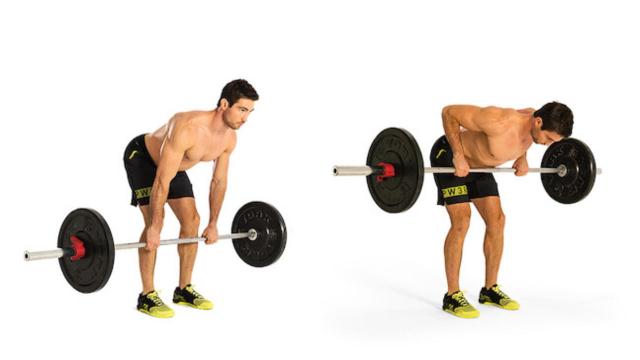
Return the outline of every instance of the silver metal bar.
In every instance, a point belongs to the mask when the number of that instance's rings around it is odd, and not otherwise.
[[[565,175],[568,170],[565,165],[561,165],[556,168],[529,168],[529,173],[558,173],[561,177]],[[468,170],[472,173],[511,173],[515,172],[515,168],[509,168],[500,167],[496,168],[475,168]],[[454,173],[456,168],[450,167],[425,167],[425,173]],[[598,174],[602,174],[602,169],[597,167],[596,172]]]
[[[333,174],[336,176],[368,176],[374,173],[376,170],[369,166],[333,166]],[[559,173],[562,177],[566,174],[567,169],[563,164],[556,168],[529,168],[529,172],[534,173]],[[499,168],[480,168],[470,169],[470,173],[512,173],[516,171],[512,168],[497,167]],[[451,167],[425,167],[424,172],[427,173],[455,173],[455,168]],[[603,169],[597,168],[596,173],[601,174]]]
[[[195,243],[200,241],[204,241],[207,239],[203,237],[197,237],[193,238],[179,238],[163,240],[160,241],[160,246],[166,245],[181,244]],[[146,246],[146,243],[140,242],[133,242],[131,243],[127,243],[117,244],[114,246],[116,250],[142,248]],[[240,233],[224,235],[219,236],[217,240],[229,239],[246,238],[250,238],[250,231],[245,233]]]
[[[64,253],[63,249],[57,248],[59,249],[44,251],[25,251],[24,256],[26,261],[46,259],[50,259],[63,257]]]
[[[511,173],[515,172],[515,168],[474,168],[469,170],[469,172],[474,173]],[[425,173],[455,173],[455,168],[451,167],[425,167]],[[529,172],[534,173],[558,173],[562,171],[562,166],[557,168],[529,168]]]
[[[64,250],[59,248],[58,249],[43,251],[24,251],[24,257],[25,261],[62,258],[64,255]],[[248,232],[223,235],[219,235],[218,240],[229,239],[247,238],[252,241],[256,239],[258,234],[255,229],[250,229]],[[198,237],[194,238],[179,238],[163,240],[160,241],[160,246],[165,245],[179,244],[194,243],[207,240],[203,237]],[[116,250],[139,248],[145,247],[147,243],[139,242],[135,242],[133,243],[114,244],[115,251]]]
[[[374,173],[376,170],[369,166],[334,166],[333,171],[334,176],[368,176]]]

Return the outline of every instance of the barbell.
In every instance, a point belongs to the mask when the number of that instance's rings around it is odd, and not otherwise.
[[[365,166],[333,166],[334,176],[366,176],[369,191],[375,203],[383,210],[392,213],[398,213],[409,209],[415,202],[420,194],[425,173],[455,173],[455,167],[424,167],[421,151],[414,137],[406,130],[398,128],[387,128],[378,134],[370,146]],[[593,154],[586,144],[576,138],[566,138],[549,146],[542,159],[541,168],[529,168],[530,173],[540,173],[543,186],[549,196],[560,203],[571,204],[584,199],[590,192],[595,182],[596,174],[601,174],[601,169],[597,168]],[[516,170],[512,168],[476,168],[469,171],[473,173],[512,173]]]
[[[111,231],[104,217],[96,210],[85,208],[79,208],[70,212],[63,221],[58,236],[58,249],[43,251],[24,251],[24,261],[48,259],[58,259],[64,277],[73,288],[82,293],[91,293],[99,290],[106,285],[113,269],[116,250],[142,248],[147,244],[140,242],[114,244]],[[232,239],[236,253],[246,263],[255,267],[264,267],[272,264],[280,258],[286,246],[287,232],[284,219],[276,208],[264,202],[254,201],[244,205],[236,213],[231,226],[231,234],[217,236],[217,240]],[[187,244],[207,240],[201,237],[160,240],[160,245]]]

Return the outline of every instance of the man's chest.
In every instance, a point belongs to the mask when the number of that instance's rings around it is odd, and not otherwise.
[[[185,152],[185,159],[191,162],[210,161],[218,159],[224,151],[226,147],[226,140],[224,137],[206,136],[200,136],[197,140],[195,145]]]
[[[512,131],[498,136],[485,136],[485,141],[487,154],[497,161],[507,161],[516,159],[524,154],[533,142],[530,135],[519,132]]]

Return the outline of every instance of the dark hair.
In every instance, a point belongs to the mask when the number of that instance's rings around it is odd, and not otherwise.
[[[259,95],[250,83],[243,79],[238,79],[232,81],[225,85],[223,89],[219,100],[217,106],[220,106],[221,102],[223,98],[227,100],[231,108],[239,99],[244,98],[249,99],[254,101],[259,99]]]
[[[573,114],[570,108],[561,103],[555,102],[551,102],[546,104],[532,114],[535,117],[540,117],[543,121],[541,129],[555,132],[564,137],[568,137],[571,135],[573,126]]]

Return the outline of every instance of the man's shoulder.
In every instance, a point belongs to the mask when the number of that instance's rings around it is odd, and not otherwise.
[[[493,106],[490,106],[483,109],[484,115],[490,117],[494,118],[498,122],[505,123],[505,125],[509,124],[524,118],[528,118],[532,113],[527,109],[521,109],[509,108]]]
[[[187,111],[179,112],[175,113],[172,119],[173,120],[181,122],[187,122],[191,121],[205,118],[210,116],[210,112],[201,110],[190,110],[192,111]]]
[[[526,115],[532,114],[537,110],[533,108],[524,108],[522,109],[518,109],[517,112],[521,114],[528,114]]]
[[[518,112],[514,108],[502,107],[490,105],[482,108],[482,111],[485,112],[494,114],[499,115],[507,116],[512,115],[517,113]]]
[[[167,140],[173,142],[179,142],[185,145],[192,145],[196,139],[199,126],[198,116],[197,116],[191,112],[184,112],[182,113],[176,113],[169,122],[168,125],[166,135]]]
[[[170,121],[170,125],[178,130],[183,131],[187,131],[191,130],[195,127],[197,127],[207,121],[210,116],[210,112],[196,110],[194,111],[178,112],[172,117]]]
[[[228,152],[232,152],[235,148],[237,143],[237,134],[235,130],[230,130],[230,134],[229,135],[227,144],[226,148]]]

